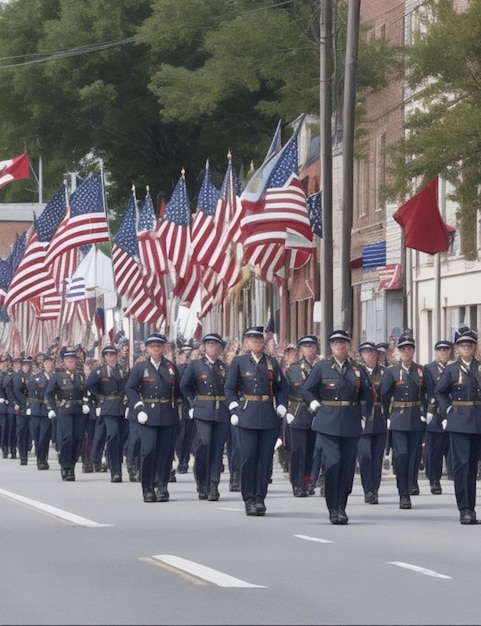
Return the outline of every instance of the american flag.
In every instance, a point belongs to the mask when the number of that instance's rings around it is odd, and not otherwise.
[[[131,198],[122,222],[116,235],[115,234],[112,250],[112,258],[113,268],[117,289],[120,294],[128,297],[132,294],[138,282],[142,280],[142,273],[139,261],[139,249],[137,237],[137,210],[135,194],[132,194]]]
[[[215,216],[217,204],[220,198],[220,193],[213,184],[211,180],[210,170],[207,162],[198,200],[198,207],[193,219],[192,228],[190,255],[191,263],[207,266],[209,260],[217,248],[219,243],[218,235],[215,224]]]
[[[27,237],[27,232],[25,232],[19,237],[18,237],[13,245],[11,254],[7,258],[0,266],[0,305],[3,305],[6,293],[17,269],[24,255]]]
[[[285,277],[286,266],[297,270],[308,262],[312,254],[313,245],[313,236],[307,211],[305,191],[297,173],[298,163],[298,134],[299,127],[283,149],[262,165],[249,182],[242,200],[245,214],[241,221],[241,228],[245,259],[249,264],[259,268],[260,277],[268,282],[277,282]],[[264,188],[259,186],[265,183]]]
[[[164,218],[159,227],[159,236],[165,244],[167,258],[170,262],[175,270],[177,277],[184,278],[187,272],[189,264],[189,252],[191,243],[190,230],[190,214],[189,201],[183,172],[172,194],[171,198],[167,204]]]
[[[313,233],[322,239],[322,192],[320,191],[307,197],[307,204],[309,217]]]
[[[58,228],[50,243],[47,255],[47,262],[50,263],[67,250],[90,244],[109,241],[109,234],[104,197],[103,178],[103,172],[98,173],[86,179],[70,196],[70,210]]]
[[[147,286],[154,287],[158,281],[157,278],[168,271],[165,251],[163,247],[161,238],[159,237],[152,199],[148,190],[139,217],[137,235],[139,254],[142,270]]]

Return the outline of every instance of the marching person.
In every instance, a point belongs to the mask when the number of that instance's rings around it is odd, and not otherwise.
[[[122,483],[122,470],[123,450],[128,434],[128,423],[125,419],[126,406],[125,385],[127,377],[126,371],[118,366],[118,352],[116,346],[108,345],[102,349],[102,356],[104,360],[100,367],[92,369],[86,380],[86,386],[91,395],[95,405],[97,417],[103,420],[106,431],[105,448],[107,461],[111,474],[111,483]]]
[[[415,340],[409,333],[402,333],[398,339],[397,346],[400,356],[400,362],[387,367],[382,380],[380,394],[383,411],[392,434],[392,442],[400,509],[411,509],[411,502],[410,495],[417,484],[421,445],[425,429],[426,419],[427,397],[423,367],[414,362]]]
[[[287,447],[290,461],[289,465],[292,488],[294,497],[305,497],[309,495],[316,433],[311,427],[312,423],[312,415],[302,397],[302,388],[316,362],[319,362],[318,351],[318,341],[315,335],[303,335],[298,340],[296,350],[300,350],[300,358],[288,366],[285,373],[289,386],[289,397],[288,412],[286,416],[287,428],[286,427]]]
[[[192,444],[194,436],[194,430],[195,422],[189,416],[190,405],[188,401],[183,399],[181,407],[181,413],[179,425],[176,436],[175,449],[178,462],[177,469],[177,474],[186,474],[188,471],[189,463],[191,458]],[[192,347],[188,344],[181,347],[176,357],[176,365],[181,378],[190,360],[190,355],[192,351]]]
[[[28,398],[28,387],[31,377],[32,361],[32,357],[24,357],[21,361],[21,369],[13,375],[12,380],[13,387],[14,407],[16,418],[17,445],[20,459],[20,465],[28,465],[28,453],[31,442],[31,435],[30,422],[31,410]]]
[[[329,342],[332,355],[331,359],[316,363],[302,388],[302,395],[314,416],[312,426],[313,430],[320,434],[325,470],[325,497],[331,525],[347,525],[349,520],[345,510],[349,494],[352,490],[356,463],[357,445],[362,432],[362,415],[361,402],[366,415],[370,412],[374,401],[373,390],[365,370],[349,357],[351,338],[349,331],[341,329],[332,331]]]
[[[257,326],[248,328],[244,332],[246,354],[234,357],[228,371],[225,386],[226,402],[231,414],[230,423],[238,428],[241,463],[241,492],[247,516],[264,516],[266,511],[265,500],[267,493],[273,459],[274,449],[282,419],[287,414],[288,390],[288,383],[277,360],[272,356],[265,354],[264,327]]]
[[[17,433],[15,403],[15,398],[13,388],[13,381],[14,377],[21,369],[21,363],[22,359],[19,357],[14,357],[11,362],[11,367],[9,367],[3,379],[3,385],[7,402],[6,430],[4,444],[6,444],[11,459],[17,459]]]
[[[425,461],[426,475],[430,482],[431,494],[436,495],[442,494],[441,480],[443,465],[443,459],[447,452],[449,444],[449,437],[442,425],[442,417],[434,393],[435,386],[451,359],[453,350],[453,342],[446,340],[440,340],[434,345],[435,359],[424,366],[426,387],[429,401],[426,414],[425,455]]]
[[[2,448],[2,454],[3,458],[8,458],[7,426],[7,408],[8,400],[3,385],[3,381],[7,373],[7,368],[8,366],[7,359],[1,355],[0,360],[0,440]]]
[[[179,373],[174,363],[163,356],[167,339],[164,334],[155,332],[146,338],[145,343],[148,359],[137,362],[133,367],[126,384],[125,391],[129,401],[129,417],[136,417],[140,425],[141,457],[140,476],[144,502],[166,502],[170,499],[167,487],[171,470],[176,431],[179,418],[178,405],[181,400],[179,385]]]
[[[373,409],[369,414],[364,415],[366,420],[358,446],[358,453],[361,481],[363,488],[366,503],[373,504],[378,504],[378,493],[381,482],[384,452],[386,446],[387,430],[386,419],[383,414],[380,399],[380,391],[382,379],[386,368],[380,363],[379,352],[374,342],[365,341],[357,348],[363,365],[367,372],[375,394]]]
[[[53,358],[48,355],[44,355],[42,361],[42,366],[39,372],[32,376],[28,385],[28,396],[31,412],[31,419],[33,439],[35,444],[36,457],[38,470],[48,470],[49,466],[48,459],[49,447],[52,434],[52,420],[48,419],[45,394],[48,383],[53,374],[54,364]]]
[[[218,333],[209,333],[204,336],[202,340],[204,351],[202,358],[190,361],[187,365],[181,379],[180,388],[182,394],[189,404],[189,417],[195,420],[196,440],[194,470],[199,500],[217,501],[219,497],[218,487],[223,467],[223,453],[230,425],[230,414],[225,401],[225,392],[226,366],[221,356],[226,344]]]
[[[477,465],[481,442],[481,362],[475,358],[478,338],[477,331],[463,325],[455,332],[455,341],[458,357],[456,361],[446,366],[435,388],[435,394],[443,419],[442,425],[449,434],[451,456],[456,500],[460,516],[460,523],[464,525],[477,524],[475,507],[476,501],[476,486]]]
[[[62,368],[52,376],[48,382],[45,393],[45,398],[47,403],[48,419],[57,418],[57,441],[62,480],[69,481],[75,481],[75,466],[80,456],[87,417],[90,411],[90,407],[88,403],[84,374],[78,368],[78,355],[76,350],[64,347],[59,354],[62,361]]]

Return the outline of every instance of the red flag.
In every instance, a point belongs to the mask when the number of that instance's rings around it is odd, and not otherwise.
[[[433,255],[448,250],[450,243],[450,235],[456,230],[443,221],[438,204],[438,177],[435,177],[428,185],[400,207],[393,217],[403,230],[405,238],[405,246],[417,250]]]
[[[20,156],[5,160],[0,161],[0,189],[15,180],[24,179],[29,179],[29,161],[27,151]]]

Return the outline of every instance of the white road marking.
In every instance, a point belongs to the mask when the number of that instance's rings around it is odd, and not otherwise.
[[[102,527],[109,527],[113,525],[109,524],[102,524],[49,505],[2,489],[0,489],[0,494],[28,505],[48,513],[54,516],[74,524],[87,527],[93,527],[97,528]]]
[[[395,561],[393,562],[387,562],[390,564],[407,569],[411,570],[424,575],[444,579],[452,579],[452,577],[447,575],[441,574],[432,570],[404,562]]]
[[[217,507],[221,510],[232,511],[241,511],[244,510],[239,507]]]
[[[167,564],[179,570],[183,571],[221,587],[254,588],[267,588],[264,586],[252,584],[242,580],[223,573],[219,571],[183,558],[172,555],[157,555],[152,558]]]
[[[293,536],[303,540],[316,542],[323,543],[334,543],[333,541],[325,539],[314,537],[312,537],[304,535],[294,534]]]

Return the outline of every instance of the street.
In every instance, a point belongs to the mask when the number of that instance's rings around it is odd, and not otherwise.
[[[365,504],[358,474],[346,511],[351,521],[347,526],[330,526],[324,499],[317,494],[306,498],[294,498],[289,482],[276,460],[266,504],[268,513],[263,517],[246,517],[240,494],[228,492],[228,472],[222,476],[219,502],[198,501],[192,471],[169,484],[170,502],[144,504],[139,483],[110,484],[110,473],[82,474],[78,464],[76,482],[61,482],[54,449],[50,450],[50,471],[37,471],[34,456],[21,468],[18,460],[0,459],[1,547],[0,624],[479,624],[481,612],[481,526],[460,526],[451,482],[443,477],[443,495],[432,496],[425,476],[420,472],[420,495],[412,498],[413,510],[399,510],[394,475],[385,472],[377,506]]]

